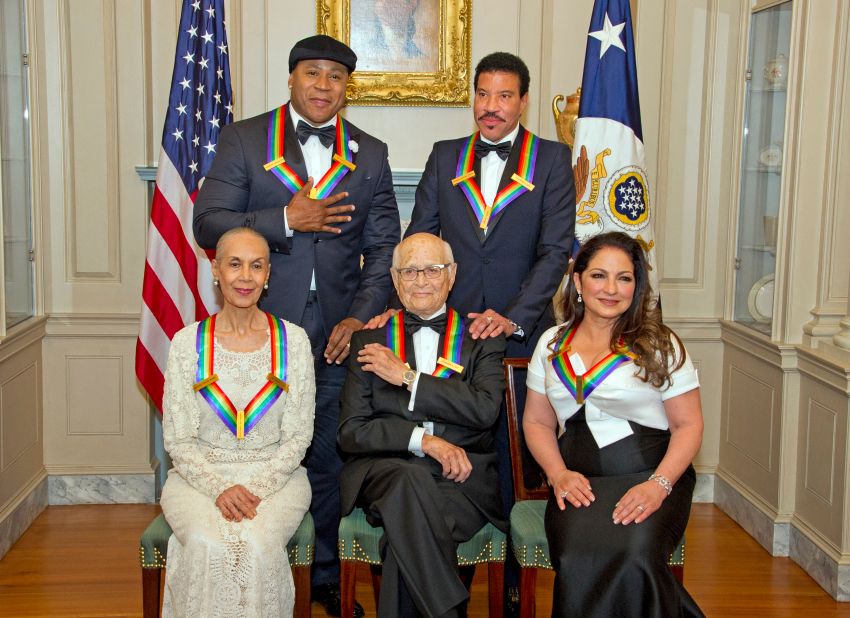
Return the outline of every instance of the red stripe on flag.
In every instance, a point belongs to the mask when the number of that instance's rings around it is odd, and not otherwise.
[[[162,406],[164,387],[164,377],[162,373],[154,360],[143,345],[139,339],[137,342],[135,360],[136,376],[143,387],[160,413],[162,413]]]
[[[180,221],[169,204],[164,197],[157,186],[154,193],[151,215],[151,223],[155,226],[175,257],[194,297],[195,305],[195,317],[199,320],[206,317],[206,310],[197,288],[198,276],[198,268],[197,257],[189,239],[184,236]]]
[[[149,263],[146,262],[143,289],[143,300],[157,320],[158,324],[170,340],[179,330],[185,326],[179,311]]]

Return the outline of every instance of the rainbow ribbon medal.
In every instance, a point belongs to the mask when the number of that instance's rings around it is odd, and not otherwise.
[[[447,322],[444,338],[442,354],[437,361],[437,365],[431,375],[440,378],[447,378],[453,373],[462,373],[464,368],[460,363],[463,338],[465,326],[460,314],[452,308],[448,308]],[[404,340],[403,312],[398,312],[387,323],[386,337],[387,347],[407,365]]]
[[[576,375],[569,358],[570,343],[575,334],[575,326],[566,331],[550,357],[555,373],[579,405],[583,404],[588,396],[619,366],[636,358],[622,341],[620,349],[622,352],[611,352],[582,375]]]
[[[479,139],[480,131],[470,137],[461,152],[456,169],[457,176],[451,181],[454,186],[460,186],[472,208],[481,229],[486,231],[489,221],[525,192],[534,190],[532,182],[536,165],[539,143],[539,138],[529,131],[525,131],[520,150],[520,157],[517,173],[512,174],[510,183],[503,188],[496,196],[492,205],[486,204],[479,186],[475,180],[474,163],[474,144]]]
[[[290,166],[285,162],[284,155],[285,150],[284,137],[286,122],[286,105],[282,105],[270,114],[267,138],[267,154],[268,162],[263,166],[266,171],[271,171],[294,195],[304,186],[304,182]],[[322,178],[315,184],[310,193],[311,199],[322,199],[330,195],[346,174],[356,169],[349,143],[350,136],[347,123],[337,115],[335,145],[335,153],[333,157],[331,166]]]
[[[255,395],[243,410],[237,410],[227,395],[218,384],[218,377],[214,372],[214,338],[216,313],[199,323],[196,338],[196,349],[198,354],[197,381],[193,386],[194,390],[200,393],[232,433],[240,440],[253,428],[277,400],[283,391],[288,392],[289,388],[287,383],[288,359],[286,330],[284,323],[267,313],[270,333],[271,361],[271,369],[267,376],[267,382]]]

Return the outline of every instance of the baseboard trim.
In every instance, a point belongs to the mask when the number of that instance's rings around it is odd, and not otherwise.
[[[714,503],[737,523],[773,556],[780,557],[785,557],[789,555],[790,536],[790,522],[784,520],[774,513],[768,513],[750,496],[746,490],[740,487],[731,479],[725,477],[721,472],[715,475],[714,490]]]
[[[97,504],[156,503],[156,481],[154,471],[142,474],[81,474],[49,475],[48,480],[48,501],[50,505]]]
[[[0,513],[0,559],[2,559],[9,550],[25,532],[48,504],[48,488],[47,475],[44,469],[41,469],[21,490]]]
[[[842,564],[829,552],[825,551],[816,540],[819,536],[817,532],[811,529],[801,520],[796,518],[792,521],[790,533],[790,547],[789,556],[795,562],[829,594],[836,600],[844,602],[850,601],[850,564]]]

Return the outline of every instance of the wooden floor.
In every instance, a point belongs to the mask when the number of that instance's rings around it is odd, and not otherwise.
[[[0,562],[0,616],[27,617],[31,616],[60,617],[141,616],[141,599],[138,542],[140,533],[159,511],[158,507],[149,505],[50,506]],[[708,616],[817,617],[850,616],[850,604],[836,603],[794,563],[786,558],[772,558],[730,519],[712,505],[695,505],[687,534],[685,581],[687,588]],[[479,569],[473,586],[470,618],[486,617],[486,571]],[[538,579],[538,616],[548,616],[551,608],[551,573]],[[368,570],[359,569],[358,596],[370,616],[374,616],[374,603],[368,581]],[[325,616],[318,606],[314,606],[313,617]]]

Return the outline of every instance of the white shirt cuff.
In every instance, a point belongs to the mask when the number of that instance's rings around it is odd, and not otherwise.
[[[419,457],[424,457],[424,453],[422,451],[422,440],[426,432],[425,428],[417,426],[412,431],[408,446],[408,450],[415,455]]]
[[[283,210],[284,216],[285,233],[287,238],[292,237],[294,234],[293,230],[289,227],[288,223],[287,212],[287,206],[284,206]]]

